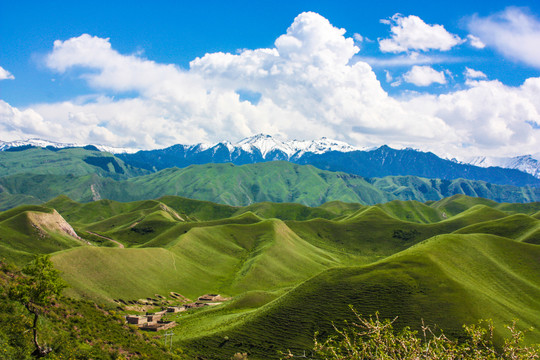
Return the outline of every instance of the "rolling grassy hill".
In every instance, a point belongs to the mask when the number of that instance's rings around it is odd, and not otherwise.
[[[4,212],[0,214],[0,258],[3,257],[18,263],[24,263],[31,259],[33,254],[46,254],[83,245],[85,242],[79,238],[70,225],[62,217],[55,209],[39,206],[35,206],[27,205]]]
[[[0,151],[0,176],[19,174],[48,174],[63,175],[70,174],[74,176],[80,176],[92,174],[112,177],[118,179],[123,179],[148,173],[149,172],[126,164],[121,160],[113,155],[105,152],[101,152],[96,149],[88,148],[67,148],[63,149],[45,148],[36,148],[23,149],[22,151]]]
[[[247,290],[260,289],[275,289],[285,286],[290,286],[340,262],[331,255],[310,244],[293,233],[282,221],[275,219],[244,225],[232,224],[193,228],[188,232],[172,240],[165,248],[150,247],[134,249],[82,248],[63,251],[52,257],[53,262],[65,275],[66,280],[72,285],[72,293],[101,300],[143,298],[157,293],[166,294],[171,291],[177,291],[189,297],[195,297],[205,292],[214,292],[235,295]]]
[[[353,319],[349,303],[365,316],[379,311],[383,318],[399,317],[395,325],[418,327],[422,320],[440,326],[449,336],[460,337],[462,323],[471,323],[481,318],[491,318],[498,325],[519,317],[521,327],[540,326],[540,248],[538,244],[540,203],[512,204],[461,195],[435,201],[393,201],[371,206],[334,201],[317,207],[308,207],[300,204],[267,202],[238,207],[172,196],[125,203],[109,200],[80,203],[62,195],[41,206],[24,206],[0,213],[0,256],[22,264],[34,253],[51,253],[53,262],[70,286],[66,295],[110,304],[115,300],[129,301],[177,292],[191,299],[208,292],[235,297],[230,302],[214,308],[178,314],[175,342],[189,354],[227,360],[236,352],[248,352],[253,359],[278,358],[277,350],[293,349],[299,351],[311,348],[315,330],[323,337],[332,334],[332,320],[337,324]],[[69,232],[70,224],[84,241]],[[529,341],[540,341],[536,332]]]
[[[411,176],[394,176],[382,178],[366,178],[356,175],[320,170],[310,165],[299,165],[283,161],[277,161],[237,166],[230,164],[216,164],[194,165],[182,169],[172,168],[148,175],[127,178],[127,169],[123,174],[103,173],[104,169],[94,166],[95,173],[79,175],[69,173],[74,167],[66,166],[63,174],[46,173],[16,174],[0,177],[0,208],[6,210],[9,206],[26,203],[41,203],[63,194],[82,202],[103,199],[122,201],[147,200],[169,195],[173,195],[237,206],[243,206],[267,201],[283,203],[292,202],[310,206],[319,206],[327,202],[337,201],[370,205],[396,200],[436,201],[457,194],[488,198],[500,202],[530,202],[540,200],[540,188],[497,185],[476,181],[459,179],[451,181],[447,180],[427,179]]]
[[[359,267],[335,268],[324,272],[304,282],[285,294],[257,309],[232,310],[226,306],[196,315],[201,322],[213,320],[213,326],[196,331],[195,319],[185,322],[179,329],[184,336],[177,336],[178,344],[195,353],[217,359],[225,359],[239,350],[248,352],[253,359],[279,358],[277,350],[291,349],[298,354],[311,348],[315,331],[323,337],[333,334],[332,321],[337,325],[354,318],[348,304],[353,305],[359,313],[366,315],[378,312],[382,318],[398,317],[395,325],[420,327],[422,319],[428,324],[438,324],[450,337],[460,336],[462,323],[473,323],[482,318],[491,318],[498,327],[519,317],[521,327],[540,326],[540,280],[539,247],[493,236],[477,235],[447,235],[435,237],[377,263]],[[529,341],[540,341],[539,333],[531,333]]]

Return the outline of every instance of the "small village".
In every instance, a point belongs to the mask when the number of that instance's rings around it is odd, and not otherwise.
[[[170,329],[176,326],[176,322],[162,319],[167,313],[178,313],[193,309],[209,306],[215,306],[229,300],[229,298],[225,298],[217,294],[206,294],[197,298],[197,301],[193,302],[177,293],[171,292],[170,296],[182,302],[189,302],[180,305],[162,306],[162,310],[155,312],[147,312],[143,315],[126,315],[126,321],[128,324],[137,326],[139,329],[147,331],[158,331]],[[151,306],[156,304],[156,299],[149,298],[138,300],[136,303],[142,307],[128,307],[125,309],[144,310],[146,306]],[[162,296],[155,295],[164,303],[169,303],[172,301],[166,299]]]

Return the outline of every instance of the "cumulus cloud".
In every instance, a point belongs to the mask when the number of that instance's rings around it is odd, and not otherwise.
[[[83,69],[83,78],[94,88],[116,91],[137,91],[139,98],[115,101],[109,98],[82,104],[45,104],[32,107],[56,121],[76,121],[68,114],[89,113],[95,114],[96,126],[101,122],[116,135],[115,143],[133,146],[137,141],[139,146],[162,146],[177,142],[214,141],[228,138],[233,140],[259,132],[265,132],[299,138],[330,136],[353,142],[374,143],[378,141],[373,134],[387,133],[391,139],[408,135],[411,141],[442,133],[444,126],[439,120],[403,112],[399,102],[389,97],[382,88],[370,66],[363,62],[352,63],[353,57],[359,50],[353,39],[344,36],[346,30],[333,27],[328,20],[316,13],[308,12],[299,15],[285,33],[276,39],[274,48],[245,50],[236,54],[212,53],[193,60],[187,70],[170,65],[158,64],[137,55],[122,55],[112,48],[109,40],[85,34],[76,38],[55,42],[53,50],[47,57],[46,62],[49,67],[59,72],[66,72],[74,68]],[[261,94],[258,103],[243,102],[237,93],[246,92]],[[139,133],[151,134],[154,144],[140,138]],[[398,123],[393,122],[394,117],[402,120]],[[354,129],[363,129],[354,134]]]
[[[540,78],[531,78],[519,87],[509,87],[498,81],[475,81],[469,89],[441,95],[420,95],[403,104],[406,108],[443,119],[459,137],[459,141],[442,145],[438,153],[443,154],[485,154],[489,148],[493,154],[507,155],[519,153],[523,154],[536,152],[540,144],[540,131],[538,127],[540,120],[540,100],[537,96],[540,90]]]
[[[482,40],[486,45],[494,48],[499,52],[508,58],[527,64],[540,70],[540,20],[521,8],[510,7],[502,12],[486,17],[473,16],[468,23],[468,27],[471,32]]]
[[[15,78],[10,72],[6,70],[2,67],[0,65],[0,80],[13,79]]]
[[[477,37],[473,35],[469,34],[467,37],[467,39],[471,46],[475,47],[476,48],[481,49],[485,48],[486,45]]]
[[[459,36],[450,33],[441,25],[432,25],[426,24],[419,16],[412,15],[405,17],[400,14],[395,14],[391,19],[382,22],[391,26],[391,37],[386,39],[379,39],[379,47],[382,52],[390,52],[394,53],[405,52],[411,50],[419,50],[424,51],[433,50],[448,51],[453,47],[462,43],[463,41]]]
[[[81,76],[98,96],[72,99],[64,102],[36,104],[26,109],[18,109],[0,101],[0,138],[8,140],[31,137],[44,137],[51,140],[85,142],[141,148],[157,148],[179,143],[212,142],[226,139],[234,141],[261,132],[288,138],[309,139],[327,136],[359,146],[368,145],[413,146],[443,154],[450,151],[456,157],[460,151],[471,155],[478,154],[509,155],[538,148],[539,130],[533,127],[540,124],[540,100],[534,95],[540,93],[540,79],[530,79],[520,87],[507,87],[497,82],[477,81],[468,89],[440,96],[412,94],[406,99],[395,99],[385,92],[370,65],[355,56],[359,51],[353,38],[345,37],[345,29],[335,28],[325,17],[309,12],[299,15],[283,35],[277,38],[273,47],[229,53],[210,53],[192,61],[188,69],[149,60],[138,54],[120,54],[111,44],[110,40],[85,34],[71,39],[56,42],[45,63],[56,72]],[[410,70],[410,79],[422,83],[415,71],[433,81],[444,81],[446,75],[426,66]],[[258,101],[245,101],[245,94],[256,94]],[[481,130],[487,126],[488,138]],[[114,97],[118,92],[127,96]]]
[[[422,66],[414,65],[411,70],[403,75],[403,78],[406,82],[411,83],[417,86],[428,86],[434,83],[445,84],[447,80],[443,71],[435,71],[432,67],[426,66]]]
[[[467,67],[464,73],[464,74],[467,79],[486,79],[487,77],[487,75],[481,71],[472,69]]]
[[[41,137],[54,137],[56,133],[62,133],[62,126],[53,122],[46,121],[41,114],[32,109],[20,110],[11,106],[3,100],[0,100],[0,133],[3,140],[17,140],[22,138]]]

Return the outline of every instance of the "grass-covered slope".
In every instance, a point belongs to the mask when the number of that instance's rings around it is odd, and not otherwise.
[[[46,254],[74,247],[77,247],[85,244],[84,240],[79,239],[70,224],[54,209],[36,205],[25,205],[0,214],[0,256],[10,261],[17,263],[22,264],[29,260],[33,254]]]
[[[454,233],[464,234],[479,233],[496,235],[534,244],[540,244],[540,221],[524,214],[516,214],[496,220],[483,222],[471,225],[458,230]]]
[[[326,202],[336,200],[366,204],[376,204],[396,199],[425,201],[430,200],[437,200],[456,194],[463,194],[471,196],[480,196],[498,201],[519,202],[528,202],[537,200],[540,196],[539,188],[494,185],[483,182],[459,179],[450,181],[424,179],[412,176],[366,179],[356,175],[321,170],[309,165],[298,165],[282,161],[237,166],[230,164],[217,164],[195,165],[182,169],[167,169],[157,173],[128,180],[139,188],[150,188],[149,197],[157,197],[165,194],[177,195],[233,205],[246,205],[261,201],[284,202],[295,202],[315,207]]]
[[[253,359],[273,358],[277,349],[310,349],[314,331],[320,330],[323,337],[331,332],[331,322],[353,318],[347,305],[352,304],[365,315],[380,311],[383,317],[399,316],[397,324],[417,327],[422,318],[445,329],[451,335],[459,335],[461,324],[491,317],[497,324],[518,317],[524,326],[540,326],[540,251],[538,245],[540,203],[511,204],[460,195],[434,202],[397,201],[371,206],[350,203],[332,202],[313,208],[299,204],[267,202],[238,207],[172,196],[127,203],[108,200],[80,203],[61,195],[42,206],[25,206],[0,213],[0,256],[23,263],[34,253],[52,253],[52,260],[70,286],[67,295],[111,303],[114,299],[133,300],[176,292],[193,299],[205,292],[237,297],[227,305],[179,314],[176,343],[196,355],[227,359],[237,352],[248,352]],[[84,240],[74,237],[71,225]]]
[[[450,233],[473,224],[507,218],[508,214],[484,205],[476,205],[446,220],[425,224],[401,220],[385,212],[384,207],[363,207],[355,212],[337,216],[334,220],[315,218],[307,220],[292,220],[266,219],[250,211],[257,210],[258,206],[237,208],[174,197],[163,198],[158,201],[142,201],[130,203],[103,201],[86,204],[75,203],[64,197],[50,202],[49,206],[56,204],[64,216],[71,221],[82,236],[89,234],[109,238],[126,247],[139,249],[81,248],[63,252],[53,257],[57,266],[65,272],[73,292],[106,300],[117,298],[131,299],[151,296],[157,292],[177,291],[192,296],[197,292],[220,292],[231,295],[253,290],[270,290],[290,286],[325,269],[336,266],[366,264],[397,253],[435,235]],[[286,204],[265,203],[260,205],[266,214],[280,214],[286,219],[303,213],[317,216],[322,210],[315,208],[298,211],[299,205],[291,204],[289,212]],[[431,214],[428,207],[412,202],[392,204],[389,209],[422,209],[415,214]],[[216,220],[197,221],[194,214],[200,216]],[[233,216],[224,217],[233,211]]]
[[[94,174],[73,175],[67,171],[77,171],[67,166],[64,174],[17,174],[0,178],[0,209],[27,201],[32,203],[47,201],[63,193],[78,201],[84,202],[101,199],[109,199],[119,201],[131,201],[151,199],[170,195],[174,195],[236,206],[244,206],[261,202],[297,203],[310,206],[318,206],[330,201],[338,201],[371,205],[396,200],[436,201],[457,194],[488,198],[498,201],[517,202],[537,201],[540,197],[540,188],[494,185],[479,181],[458,179],[453,181],[421,178],[410,176],[367,179],[357,175],[320,170],[310,165],[299,165],[281,161],[236,166],[231,164],[216,164],[194,165],[182,169],[172,168],[148,175],[132,177],[127,180],[118,181],[111,179],[112,173],[102,174],[104,170],[98,167]],[[416,219],[420,221],[430,220],[429,215],[427,219]],[[321,212],[322,217],[328,216]]]
[[[118,179],[131,177],[144,174],[149,172],[125,164],[122,160],[109,153],[97,151],[97,149],[73,148],[58,149],[42,148],[31,148],[21,151],[0,151],[0,176],[19,174],[46,174],[65,175],[70,174],[75,176],[79,176],[91,174],[98,174],[102,176],[110,176]]]
[[[422,319],[428,324],[437,324],[451,336],[459,336],[462,323],[473,323],[480,319],[492,318],[497,326],[519,317],[521,327],[540,326],[540,247],[489,235],[446,235],[435,237],[382,261],[367,266],[331,269],[304,282],[289,292],[255,311],[247,311],[223,323],[222,329],[194,334],[189,338],[178,338],[179,343],[197,353],[214,358],[227,358],[240,349],[248,352],[253,359],[279,358],[277,350],[290,348],[298,351],[311,349],[314,333],[319,331],[322,338],[332,333],[332,323],[341,324],[343,320],[354,319],[348,305],[353,305],[359,313],[366,315],[378,312],[383,319],[399,316],[396,322],[397,326],[420,326]],[[531,333],[530,341],[540,341],[539,333]]]
[[[238,225],[230,224],[205,227],[196,227],[176,238],[171,238],[166,248],[114,249],[85,247],[62,252],[52,256],[53,263],[65,274],[65,278],[71,285],[73,294],[105,300],[121,298],[130,300],[152,296],[157,293],[165,293],[176,291],[190,297],[207,292],[215,292],[235,295],[247,290],[267,290],[293,285],[323,270],[339,263],[333,255],[308,243],[294,233],[280,220],[266,220],[254,224]]]

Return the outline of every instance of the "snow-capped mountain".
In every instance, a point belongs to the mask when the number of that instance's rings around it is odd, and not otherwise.
[[[358,148],[340,141],[323,138],[311,141],[301,140],[286,141],[267,135],[259,134],[241,140],[236,143],[225,141],[213,144],[177,145],[162,149],[152,150],[135,150],[92,145],[100,150],[114,153],[126,163],[135,167],[155,171],[173,167],[185,167],[195,164],[218,163],[230,163],[241,165],[270,161],[283,160],[303,165],[309,164],[324,170],[341,171],[366,177],[382,177],[390,175],[403,176],[409,175],[450,180],[460,178],[484,181],[497,184],[540,187],[539,159],[529,155],[508,159],[484,157],[462,161],[443,159],[431,153],[413,149],[394,149],[387,146],[372,148]],[[0,142],[0,150],[24,146],[80,147],[84,145],[76,144],[57,143],[38,139],[32,139],[27,141],[7,142]],[[463,193],[468,194],[469,189],[463,189]],[[469,194],[473,196],[481,196],[481,194]]]
[[[308,152],[320,154],[331,151],[347,152],[361,150],[344,142],[328,139],[324,137],[320,139],[311,141],[301,140],[283,141],[269,135],[259,134],[254,136],[243,139],[233,146],[235,148],[240,148],[245,151],[252,153],[258,150],[265,159],[270,154],[274,152],[280,152],[286,154],[288,159],[301,156],[303,154]]]
[[[34,139],[21,140],[9,141],[5,142],[0,140],[0,151],[4,151],[13,148],[24,147],[28,146],[35,147],[44,147],[63,148],[84,147],[90,145],[96,147],[98,150],[115,154],[128,153],[134,153],[140,150],[137,149],[127,148],[120,148],[96,144],[87,144],[67,143],[63,143],[55,142],[43,139],[33,138]]]
[[[481,156],[466,158],[460,161],[463,163],[469,164],[481,167],[499,167],[511,169],[516,169],[532,175],[535,177],[540,179],[540,153],[532,155],[525,155],[513,157],[497,157]]]
[[[342,141],[332,140],[325,137],[317,140],[300,140],[284,141],[270,135],[258,134],[253,136],[245,138],[234,144],[228,141],[211,144],[206,143],[202,143],[191,145],[181,145],[185,151],[194,152],[202,152],[211,149],[215,152],[218,148],[223,147],[227,148],[230,153],[243,151],[251,154],[255,153],[260,154],[264,160],[271,154],[279,153],[284,154],[287,160],[295,156],[300,156],[305,153],[309,152],[317,154],[321,154],[330,151],[346,152],[360,150]],[[83,147],[89,145],[93,146],[102,151],[109,152],[114,154],[135,153],[140,150],[131,148],[123,148],[94,144],[61,143],[40,139],[30,139],[26,140],[19,140],[7,142],[0,141],[0,152],[12,148],[27,146],[60,148]]]
[[[0,151],[4,151],[13,148],[28,146],[39,147],[45,147],[49,146],[55,148],[77,147],[81,147],[85,145],[83,145],[72,143],[59,143],[41,139],[33,138],[34,139],[20,140],[10,141],[8,142],[0,141]]]
[[[339,171],[366,177],[382,177],[390,175],[403,176],[409,175],[450,180],[460,178],[485,181],[493,183],[520,186],[540,186],[540,180],[519,170],[494,167],[485,168],[443,159],[432,153],[411,149],[393,149],[387,146],[365,149],[354,147],[343,142],[324,138],[311,141],[286,141],[267,135],[259,134],[244,139],[234,144],[227,141],[214,144],[176,145],[164,149],[140,151],[134,154],[117,154],[123,161],[133,166],[153,171],[174,167],[185,167],[196,164],[217,163],[230,163],[241,165],[270,161],[283,160],[303,165],[309,164],[324,170]],[[469,194],[469,189],[462,189],[463,193],[473,196],[481,196],[481,194]]]

